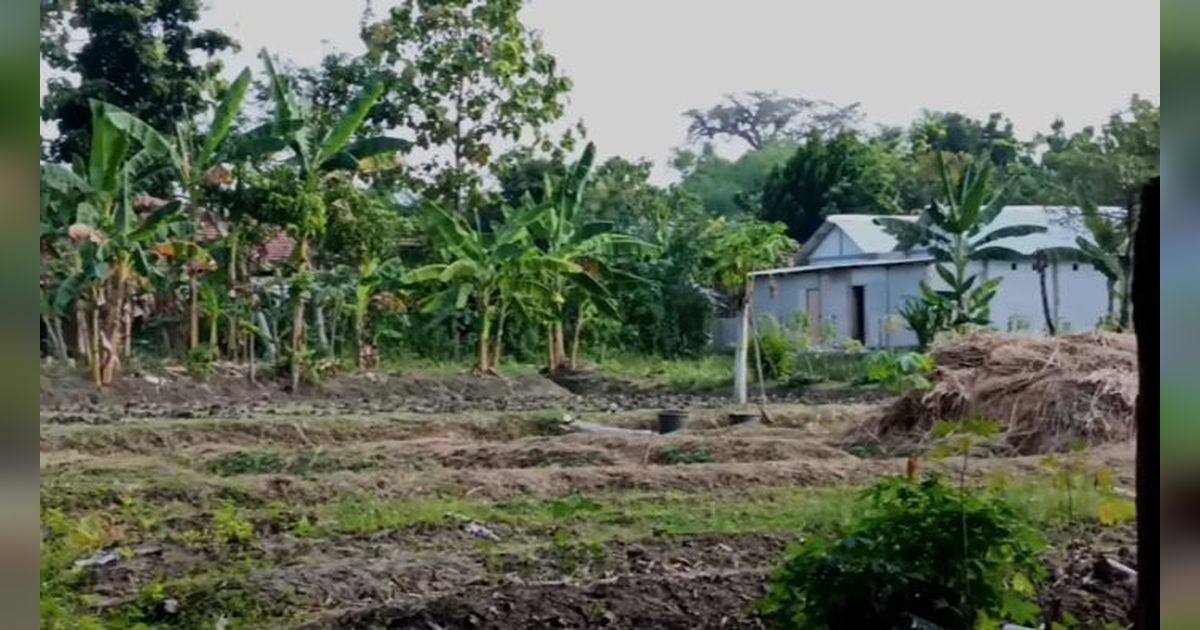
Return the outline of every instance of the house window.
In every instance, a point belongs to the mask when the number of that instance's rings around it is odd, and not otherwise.
[[[1018,268],[1018,264],[1016,263],[1011,263],[1011,270],[1016,271]]]

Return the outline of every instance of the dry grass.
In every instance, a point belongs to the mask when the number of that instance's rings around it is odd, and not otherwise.
[[[1093,333],[1052,338],[1017,338],[978,333],[945,344],[932,352],[937,366],[931,389],[906,395],[854,430],[854,439],[868,437],[892,444],[923,435],[935,421],[981,417],[1002,423],[1008,444],[1021,454],[1062,451],[1080,440],[1093,444],[1124,441],[1134,436],[1133,416],[1138,388],[1136,342],[1132,335]]]

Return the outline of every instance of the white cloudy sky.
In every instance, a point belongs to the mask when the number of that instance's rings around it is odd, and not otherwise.
[[[999,110],[1011,117],[1022,136],[1046,128],[1057,115],[1066,118],[1069,127],[1100,123],[1134,93],[1159,101],[1159,7],[1149,0],[819,0],[533,0],[524,10],[524,22],[541,32],[547,46],[575,82],[568,116],[584,119],[601,153],[653,159],[658,165],[658,178],[668,177],[671,148],[685,141],[683,110],[715,103],[725,92],[770,90],[838,103],[861,102],[869,123],[908,124],[924,107],[960,111],[980,118]],[[315,64],[327,51],[362,51],[357,35],[363,4],[360,0],[209,0],[204,20],[227,31],[242,43],[243,51],[228,67],[231,73],[248,64],[258,70],[257,51],[262,46],[300,65]],[[379,13],[387,3],[375,0]]]

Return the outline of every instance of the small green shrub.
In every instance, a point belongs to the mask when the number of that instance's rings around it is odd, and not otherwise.
[[[218,359],[218,353],[217,349],[207,345],[200,345],[188,352],[185,362],[185,367],[188,373],[194,378],[201,381],[206,381],[211,378],[215,370],[215,364]]]
[[[990,492],[963,493],[934,477],[921,482],[898,477],[881,481],[865,493],[863,516],[837,541],[812,541],[793,549],[783,566],[773,578],[766,598],[760,604],[760,612],[783,628],[907,628],[918,627],[969,628],[988,618],[1033,625],[1039,614],[1034,590],[1046,573],[1040,559],[1046,544],[1040,533],[1002,498]]]
[[[930,355],[914,352],[897,353],[886,351],[870,354],[866,360],[865,379],[870,383],[876,383],[895,393],[900,393],[913,389],[924,389],[930,386],[927,376],[934,370],[934,363]]]
[[[254,539],[254,525],[244,516],[235,504],[227,503],[213,511],[211,526],[211,533],[214,540],[219,543],[238,545],[248,543]]]
[[[676,465],[706,463],[713,461],[712,453],[706,448],[689,448],[678,446],[666,447],[662,452],[662,457],[665,462],[671,465]]]
[[[757,341],[762,360],[763,378],[768,379],[788,380],[796,370],[797,358],[799,347],[793,339],[790,331],[771,316],[764,316],[760,321],[756,331]]]

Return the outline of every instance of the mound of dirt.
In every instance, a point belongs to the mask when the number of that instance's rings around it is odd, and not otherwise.
[[[982,417],[1002,424],[1008,444],[1022,455],[1063,451],[1081,439],[1090,444],[1125,441],[1133,437],[1135,403],[1138,390],[1136,340],[1133,335],[1094,333],[1048,338],[1027,338],[978,333],[941,345],[932,352],[937,367],[930,389],[908,393],[854,430],[855,438],[871,437],[886,445],[923,436],[935,421]]]

